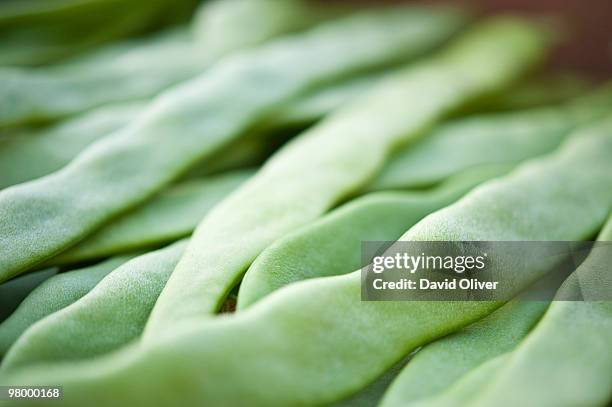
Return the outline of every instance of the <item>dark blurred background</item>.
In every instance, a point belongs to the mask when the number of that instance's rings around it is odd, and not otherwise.
[[[560,69],[575,70],[586,73],[596,78],[609,79],[612,74],[612,0],[425,0],[429,3],[467,5],[484,13],[496,13],[507,11],[518,12],[544,18],[552,17],[555,24],[563,28],[563,36],[557,49],[550,62],[555,67]],[[375,4],[409,2],[405,0],[387,0],[369,1],[360,1],[360,3]]]

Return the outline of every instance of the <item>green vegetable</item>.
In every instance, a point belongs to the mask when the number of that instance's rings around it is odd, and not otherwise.
[[[0,355],[4,355],[15,341],[26,329],[37,321],[73,303],[86,294],[105,276],[120,265],[129,260],[132,256],[122,256],[113,258],[93,266],[58,274],[47,279],[30,292],[13,313],[4,321],[0,325]]]
[[[221,57],[233,51],[248,48],[291,31],[314,24],[315,14],[322,14],[318,7],[308,7],[313,18],[296,20],[307,7],[300,1],[282,2],[266,0],[249,0],[249,16],[243,13],[244,0],[225,0],[203,4],[200,14],[211,20],[223,19],[226,24],[214,24],[206,29],[206,36],[198,41],[181,32],[169,31],[143,40],[129,41],[108,47],[73,62],[51,68],[25,69],[0,69],[0,85],[4,91],[0,94],[0,127],[31,122],[53,120],[106,104],[150,98],[169,87],[199,74]],[[250,23],[255,19],[261,26],[255,27]],[[235,39],[228,43],[229,36]]]
[[[84,240],[57,257],[50,260],[48,264],[65,264],[94,259],[163,244],[190,235],[198,223],[208,211],[251,176],[253,171],[245,170],[177,184],[162,192],[154,199],[106,225]]]
[[[92,143],[124,126],[130,121],[143,109],[144,105],[140,103],[131,103],[103,107],[45,129],[28,130],[0,139],[0,189],[40,177],[60,169],[69,162],[84,149]]]
[[[491,377],[495,375],[499,370],[501,366],[505,363],[507,354],[503,354],[487,361],[477,368],[467,373],[462,377],[447,390],[433,397],[417,401],[414,403],[404,403],[403,406],[417,407],[461,407],[468,406],[478,392],[487,385]]]
[[[200,7],[194,18],[193,31],[197,44],[202,50],[215,54],[219,54],[231,49],[245,48],[259,44],[282,33],[288,33],[308,28],[316,23],[333,16],[338,16],[340,12],[347,13],[349,9],[343,10],[321,3],[314,3],[307,0],[286,0],[282,1],[272,0],[217,0],[208,3]]]
[[[459,329],[491,313],[502,304],[482,301],[460,302],[429,301],[389,302],[360,302],[361,271],[345,275],[307,280],[280,289],[254,306],[239,314],[196,322],[179,330],[169,329],[167,335],[89,362],[60,365],[47,364],[3,374],[2,385],[21,385],[63,383],[65,405],[112,405],[119,398],[128,405],[174,404],[237,405],[247,404],[257,406],[324,404],[344,398],[366,385],[414,349]],[[525,164],[508,176],[484,184],[456,203],[425,218],[403,236],[403,240],[490,240],[492,235],[499,239],[538,240],[579,240],[592,235],[604,222],[612,202],[612,191],[607,187],[612,181],[612,164],[609,159],[612,148],[612,117],[567,143],[560,151],[548,157]],[[531,276],[520,276],[525,283]],[[542,270],[529,270],[535,274]]]
[[[6,355],[1,366],[5,370],[35,363],[85,358],[96,356],[113,350],[135,339],[140,335],[155,301],[186,246],[186,241],[180,241],[168,247],[134,258],[119,266],[103,278],[93,289],[71,304],[43,318],[29,327],[14,344]]]
[[[213,209],[197,228],[188,248],[159,299],[149,321],[146,334],[167,331],[168,325],[213,313],[220,307],[227,294],[239,281],[246,269],[265,247],[288,232],[317,218],[347,194],[361,187],[381,166],[392,149],[417,137],[444,114],[469,100],[506,84],[514,79],[543,55],[544,43],[539,30],[524,21],[509,18],[487,22],[470,32],[436,57],[400,72],[384,82],[361,100],[346,107],[287,145],[267,162],[249,182]],[[404,108],[406,103],[415,107],[409,111]],[[432,95],[424,101],[420,95]]]
[[[37,65],[55,61],[74,55],[92,47],[112,40],[143,32],[152,28],[183,20],[195,8],[196,2],[192,0],[177,2],[166,0],[156,0],[150,1],[134,0],[127,3],[120,0],[5,0],[0,3],[0,65]]]
[[[142,102],[132,102],[104,106],[48,127],[34,130],[24,130],[0,139],[0,189],[43,176],[60,169],[67,164],[88,146],[127,125],[145,109],[146,104]],[[240,140],[235,145],[227,146],[213,162],[206,160],[192,171],[200,176],[221,170],[231,169],[244,163],[253,163],[261,160],[261,156],[270,135],[283,128],[304,126],[315,122],[365,90],[366,86],[371,87],[381,74],[377,73],[350,79],[341,83],[317,88],[289,104],[264,128],[260,130],[248,140]]]
[[[44,281],[52,276],[57,272],[57,268],[50,268],[41,271],[25,274],[0,285],[0,321],[5,320],[18,306],[25,297],[34,289]]]
[[[460,381],[465,374],[499,355],[511,351],[529,332],[546,309],[549,303],[545,301],[529,301],[518,299],[507,304],[486,318],[467,327],[454,334],[436,341],[420,350],[393,382],[385,394],[380,407],[404,406],[433,397]]]
[[[368,188],[374,190],[400,188],[413,188],[435,185],[458,171],[468,168],[497,163],[516,163],[551,151],[559,145],[573,129],[603,116],[609,112],[612,107],[612,86],[608,86],[558,107],[548,107],[516,112],[494,114],[457,119],[438,128],[431,135],[408,147],[398,151]]]
[[[595,247],[587,258],[565,282],[558,293],[557,298],[531,334],[513,351],[507,355],[495,374],[491,374],[486,387],[482,388],[474,399],[474,406],[488,406],[493,403],[498,406],[514,406],[529,403],[540,406],[602,406],[609,402],[612,391],[612,355],[609,350],[612,339],[612,275],[610,271],[611,251],[609,246],[600,248]],[[598,237],[599,241],[612,241],[612,216]],[[582,297],[583,301],[565,301]]]
[[[511,167],[493,167],[468,172],[452,178],[437,189],[430,191],[388,192],[370,194],[351,201],[318,220],[296,230],[277,240],[263,251],[251,265],[241,283],[238,299],[238,310],[247,307],[276,290],[288,284],[310,278],[345,274],[361,267],[360,241],[394,241],[425,216],[455,201],[471,189],[484,181],[507,172]]]
[[[305,34],[277,42],[226,60],[202,75],[160,96],[144,114],[129,126],[93,144],[63,169],[46,177],[0,191],[0,218],[10,220],[0,224],[0,281],[6,280],[59,253],[77,242],[115,216],[143,202],[199,161],[214,155],[219,149],[238,138],[278,106],[312,87],[325,81],[349,75],[368,68],[373,69],[422,52],[437,44],[457,29],[464,19],[452,12],[408,9],[364,13],[321,26]],[[526,28],[526,54],[539,53],[539,40],[532,51],[528,45],[533,32]],[[514,60],[507,69],[514,72]],[[515,63],[523,67],[524,61]],[[228,102],[240,99],[241,103]]]

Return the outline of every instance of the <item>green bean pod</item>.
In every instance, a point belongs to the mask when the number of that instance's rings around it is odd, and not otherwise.
[[[201,19],[214,21],[221,20],[226,24],[209,24],[203,37],[197,41],[185,33],[171,31],[158,34],[144,40],[128,41],[116,45],[112,45],[71,62],[51,68],[25,69],[0,69],[0,86],[4,89],[0,96],[0,127],[31,122],[54,120],[106,104],[150,98],[169,87],[199,74],[222,56],[234,51],[251,47],[283,34],[315,24],[315,16],[324,13],[318,7],[308,6],[302,1],[281,2],[266,0],[249,0],[249,16],[244,13],[244,0],[231,0],[204,3],[200,11]],[[309,10],[310,19],[304,18],[304,10]],[[259,22],[257,27],[249,23],[254,20]]]
[[[263,249],[284,234],[317,218],[343,197],[364,185],[380,167],[392,149],[417,137],[434,122],[472,98],[494,90],[513,80],[542,56],[544,43],[540,30],[523,21],[510,18],[487,22],[467,34],[437,56],[414,67],[407,68],[383,83],[361,100],[344,108],[287,145],[269,160],[253,178],[211,211],[198,227],[190,244],[163,292],[151,316],[146,332],[167,331],[167,325],[213,313],[218,309],[227,294],[240,279],[248,266]],[[407,112],[402,105],[417,95],[436,95]],[[490,62],[484,70],[483,62],[495,60],[495,67]]]
[[[495,163],[515,163],[551,151],[563,142],[567,135],[575,128],[602,117],[607,114],[612,106],[612,87],[609,85],[557,107],[547,107],[515,112],[482,115],[454,120],[437,128],[430,136],[419,141],[413,145],[398,151],[368,187],[368,190],[376,190],[425,187],[437,184],[458,171],[473,167]]]
[[[160,96],[140,118],[120,131],[93,144],[63,169],[46,177],[0,191],[0,238],[0,281],[6,280],[59,253],[77,242],[115,216],[145,201],[197,162],[214,155],[221,148],[242,135],[276,107],[322,82],[374,68],[421,53],[437,44],[457,29],[465,19],[452,12],[423,9],[419,12],[411,9],[403,11],[391,10],[363,13],[320,26],[305,34],[279,41],[250,52],[246,52],[226,60],[200,76]],[[527,54],[539,53],[540,47],[536,45],[537,50],[527,46]],[[528,44],[533,32],[526,28]],[[351,51],[338,54],[338,49]],[[508,70],[513,71],[514,63],[509,65]],[[227,103],[237,99],[242,103]]]
[[[493,359],[510,351],[526,336],[547,308],[549,303],[545,301],[527,301],[519,299],[507,304],[492,314],[454,334],[427,345],[417,353],[390,385],[380,403],[380,407],[411,406],[422,400],[433,398],[462,381],[463,376],[475,369],[481,369],[482,365]]]
[[[75,263],[87,260],[103,258],[111,255],[158,246],[190,235],[206,213],[253,174],[252,170],[243,170],[202,179],[183,182],[169,188],[150,201],[132,211],[127,213],[103,227],[79,243],[48,262],[55,265]]]
[[[57,268],[49,268],[42,270],[26,274],[18,277],[0,285],[0,321],[4,321],[18,306],[29,293],[44,281],[57,273]]]
[[[144,32],[158,26],[185,20],[188,14],[192,12],[196,4],[193,0],[183,1],[178,3],[167,0],[157,0],[149,1],[135,0],[126,4],[120,0],[58,0],[54,1],[36,0],[25,1],[19,0],[8,0],[0,3],[0,65],[38,65],[64,59],[100,44],[116,39]]]
[[[241,310],[253,304],[281,287],[304,279],[345,274],[353,271],[361,267],[360,243],[364,240],[377,241],[392,241],[397,239],[407,230],[427,215],[455,201],[471,189],[488,179],[501,175],[512,168],[508,166],[498,166],[465,173],[452,178],[438,188],[430,191],[386,192],[369,194],[351,201],[321,218],[282,237],[266,248],[251,265],[241,282],[237,306]],[[295,253],[300,253],[300,260],[296,262]]]
[[[515,350],[509,353],[496,374],[492,374],[487,385],[480,390],[471,405],[478,406],[511,406],[531,404],[541,406],[602,406],[609,403],[612,392],[612,356],[609,351],[612,340],[612,275],[610,267],[612,256],[609,246],[599,248],[595,246],[591,253],[579,267],[565,282],[558,293],[556,299],[535,329]],[[612,241],[612,216],[598,237],[599,241]],[[576,298],[575,293],[582,297],[582,301],[568,300]]]
[[[432,397],[426,398],[412,403],[406,402],[401,406],[420,407],[461,407],[470,406],[474,398],[482,388],[488,385],[492,377],[496,375],[506,362],[508,355],[507,353],[493,358],[484,362],[475,369],[468,372],[454,383],[446,390]]]
[[[133,120],[144,107],[144,103],[127,103],[103,107],[44,129],[27,130],[0,139],[0,189],[37,178],[58,170],[67,164],[83,150],[94,142],[126,125],[129,121]]]
[[[92,290],[71,304],[43,318],[29,327],[18,339],[9,350],[0,367],[5,370],[36,363],[88,358],[105,353],[118,348],[139,337],[155,301],[186,246],[186,241],[182,240],[168,247],[136,257],[119,266],[102,279]]]
[[[610,322],[612,309],[609,301],[595,301],[610,295],[610,275],[608,267],[610,259],[609,247],[598,253],[597,245],[589,256],[568,278],[559,290],[550,308],[532,332],[515,349],[511,349],[473,369],[441,393],[412,403],[409,393],[391,388],[393,396],[381,406],[398,405],[417,407],[449,407],[502,405],[515,406],[517,402],[526,405],[551,406],[589,406],[604,405],[612,389],[612,383],[608,380],[612,366],[606,350],[612,330]],[[583,298],[587,301],[565,301],[579,298],[583,286],[599,290],[594,296]],[[612,240],[612,217],[607,223],[597,240]],[[401,382],[407,391],[411,386],[406,375]],[[588,344],[583,338],[590,332]],[[414,387],[412,394],[419,391]]]
[[[133,257],[128,255],[109,259],[93,266],[61,273],[49,278],[39,285],[22,301],[14,312],[4,321],[0,323],[0,355],[4,355],[21,334],[34,323],[55,312],[66,307],[85,295],[101,280],[110,272]]]
[[[64,386],[63,406],[80,406],[85,403],[95,406],[115,405],[119,398],[122,403],[137,406],[182,404],[276,406],[324,404],[339,400],[358,391],[416,348],[457,330],[488,315],[503,304],[486,301],[434,301],[360,302],[361,270],[350,274],[302,281],[278,290],[251,308],[231,316],[203,320],[169,331],[165,336],[133,346],[94,361],[53,365],[49,364],[2,373],[2,385],[24,385],[60,383]],[[578,240],[587,238],[597,231],[605,221],[612,202],[611,182],[612,122],[611,118],[568,142],[561,150],[548,157],[525,164],[507,176],[484,184],[454,204],[425,218],[404,235],[401,239],[438,240],[488,240],[492,238],[527,240]],[[488,230],[479,227],[484,220]],[[530,276],[521,276],[526,283]]]

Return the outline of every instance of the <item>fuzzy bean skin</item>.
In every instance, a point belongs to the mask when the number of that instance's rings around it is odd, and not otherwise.
[[[88,293],[101,280],[109,273],[134,256],[120,256],[105,261],[93,266],[61,273],[46,280],[38,286],[22,301],[14,312],[4,321],[0,325],[0,355],[4,355],[21,334],[30,326],[41,319],[73,303]]]
[[[279,290],[246,311],[230,316],[200,321],[158,338],[90,362],[53,365],[48,364],[3,374],[1,384],[39,384],[62,383],[64,387],[64,406],[79,406],[86,402],[95,406],[113,405],[120,396],[123,403],[136,406],[185,404],[275,406],[324,404],[344,398],[366,385],[414,349],[457,330],[490,314],[502,304],[482,301],[461,302],[430,301],[360,302],[361,271],[350,274],[302,281]],[[586,130],[586,134],[571,139],[554,155],[525,164],[507,176],[484,184],[454,204],[423,219],[403,236],[403,240],[486,240],[492,238],[522,240],[578,240],[588,238],[605,222],[612,200],[612,191],[606,188],[612,181],[610,154],[612,150],[612,119]],[[487,221],[488,229],[476,228],[483,221]],[[530,276],[522,276],[527,283]]]
[[[547,308],[549,303],[544,301],[531,301],[518,300],[509,303],[485,318],[449,336],[432,343],[422,348],[389,386],[379,407],[407,406],[435,396],[460,382],[465,374],[495,358],[512,350],[529,332]]]
[[[607,114],[612,106],[612,86],[608,85],[585,96],[578,98],[558,107],[547,107],[516,112],[491,114],[454,120],[437,128],[430,136],[419,141],[413,145],[398,151],[368,187],[369,190],[380,190],[396,188],[411,188],[435,185],[456,172],[472,167],[494,163],[514,163],[546,153],[559,146],[573,129]],[[445,159],[431,159],[442,155]]]
[[[502,19],[485,23],[456,42],[439,55],[415,67],[409,67],[378,86],[362,100],[344,108],[287,145],[267,162],[253,178],[211,211],[194,232],[194,237],[159,299],[149,321],[144,337],[167,330],[167,325],[213,313],[258,254],[267,246],[286,233],[317,218],[344,196],[364,185],[382,165],[386,157],[395,146],[411,141],[450,110],[477,96],[510,82],[542,54],[544,42],[538,29],[519,20]],[[402,106],[417,95],[438,95],[407,112]],[[485,72],[480,72],[484,62],[494,59],[496,66],[489,64]],[[458,76],[466,79],[457,81]]]
[[[190,235],[197,225],[207,212],[232,191],[247,180],[254,172],[250,170],[243,170],[198,180],[189,181],[177,184],[162,192],[152,200],[111,222],[84,240],[57,257],[50,260],[47,264],[67,264],[109,256],[124,252],[160,245]]]
[[[186,245],[186,239],[165,248],[139,256],[118,267],[105,277],[90,291],[74,303],[40,320],[27,329],[9,350],[4,359],[1,368],[7,370],[35,363],[87,358],[102,354],[118,348],[137,338],[141,333],[151,309]]]
[[[438,189],[429,191],[393,192],[372,193],[351,201],[316,221],[301,228],[277,240],[260,254],[247,271],[240,287],[237,306],[239,310],[250,306],[272,292],[284,286],[304,279],[345,274],[361,267],[360,244],[363,240],[378,241],[394,241],[425,216],[453,202],[482,182],[509,171],[511,167],[492,167],[453,177]],[[297,253],[300,253],[299,261],[295,262]]]
[[[143,202],[197,162],[216,153],[221,147],[238,138],[276,106],[323,81],[341,77],[368,68],[375,68],[426,50],[451,34],[463,20],[453,13],[423,10],[419,12],[411,10],[399,14],[397,10],[364,13],[321,26],[305,34],[277,42],[226,60],[200,76],[160,96],[140,118],[120,131],[93,144],[63,169],[46,177],[0,191],[0,282],[16,275],[66,249],[113,217]],[[339,55],[337,49],[352,50]]]

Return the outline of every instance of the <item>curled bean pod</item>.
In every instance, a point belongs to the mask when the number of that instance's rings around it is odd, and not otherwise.
[[[362,260],[359,249],[361,240],[382,241],[396,240],[407,230],[425,216],[455,201],[471,189],[486,180],[502,174],[510,170],[509,165],[471,171],[452,178],[437,189],[431,191],[387,192],[369,194],[354,200],[335,210],[318,220],[291,233],[276,241],[262,252],[250,267],[241,283],[238,299],[238,309],[244,309],[274,291],[288,284],[310,278],[345,274],[360,268]],[[295,262],[294,253],[301,253],[299,261]]]
[[[118,348],[137,338],[141,333],[150,311],[186,245],[184,239],[165,248],[139,256],[121,265],[108,274],[89,292],[71,304],[43,318],[28,328],[13,345],[3,360],[2,369],[10,369],[34,363],[86,358],[102,354]]]
[[[488,315],[503,304],[484,301],[451,301],[360,302],[361,271],[350,274],[309,280],[290,285],[277,291],[246,311],[230,316],[200,321],[152,341],[128,348],[94,361],[62,365],[45,365],[2,374],[2,385],[63,383],[64,387],[64,404],[68,406],[92,405],[97,406],[113,405],[119,396],[124,403],[137,406],[186,404],[274,406],[323,404],[344,398],[366,385],[414,349],[459,329]],[[612,202],[612,192],[607,187],[611,182],[612,123],[611,119],[585,130],[586,134],[571,139],[561,150],[546,158],[527,163],[507,176],[482,185],[454,204],[425,218],[404,235],[402,239],[439,240],[486,240],[491,238],[529,240],[580,240],[592,235],[605,221]],[[482,221],[487,221],[487,230],[472,228]],[[189,391],[175,392],[177,382]],[[525,220],[516,219],[517,210]],[[226,380],[231,371],[232,381]]]
[[[323,25],[305,34],[282,40],[226,60],[200,76],[161,95],[139,119],[120,131],[93,144],[63,169],[43,178],[0,191],[0,281],[6,280],[55,255],[77,242],[115,216],[145,201],[200,160],[213,156],[221,148],[242,135],[278,106],[326,80],[347,76],[368,68],[372,69],[414,56],[436,45],[457,29],[465,21],[462,16],[443,10],[409,9],[402,12],[395,10],[366,12]],[[539,35],[534,48],[527,46],[527,54],[539,53]],[[510,72],[516,64],[523,66],[524,62],[508,65]],[[527,32],[527,45],[532,36]],[[338,54],[338,49],[351,51]],[[227,103],[239,99],[241,103]]]
[[[523,111],[471,117],[456,120],[442,125],[427,137],[408,147],[398,151],[369,186],[368,190],[421,187],[435,185],[449,176],[464,169],[494,163],[514,163],[546,153],[557,147],[573,129],[607,114],[612,106],[612,86],[608,85],[585,96],[578,98],[558,107],[549,107]]]
[[[73,303],[88,293],[103,278],[114,269],[129,260],[132,256],[120,256],[105,261],[93,266],[61,273],[49,278],[37,287],[22,301],[14,312],[4,321],[0,325],[0,355],[4,355],[10,347],[27,328],[39,320]]]
[[[154,308],[144,336],[167,331],[167,325],[213,313],[250,264],[265,247],[284,234],[317,218],[343,197],[361,187],[380,168],[392,149],[417,137],[434,122],[472,98],[496,89],[513,80],[542,56],[544,42],[540,30],[524,21],[510,18],[487,22],[467,34],[437,56],[414,67],[410,67],[385,81],[361,100],[342,109],[286,146],[269,160],[255,176],[211,211],[198,227],[190,244]],[[404,110],[404,103],[414,99],[418,95],[433,95],[426,101],[420,100],[420,105],[409,111]],[[488,61],[486,70],[482,70],[484,61]]]
[[[253,171],[243,170],[202,179],[183,182],[169,188],[150,201],[106,225],[84,240],[52,260],[48,264],[67,264],[104,257],[130,251],[143,249],[170,242],[189,235],[208,211],[251,176]]]

